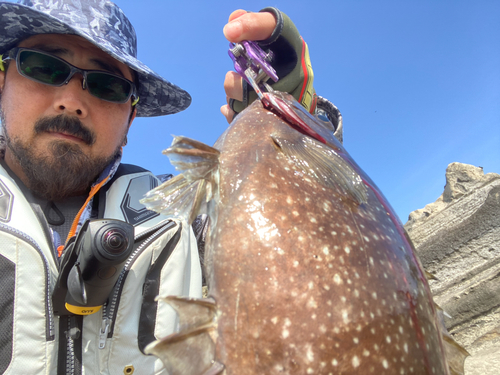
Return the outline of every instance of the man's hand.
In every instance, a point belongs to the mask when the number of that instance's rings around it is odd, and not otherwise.
[[[228,21],[223,30],[224,34],[228,41],[236,43],[245,40],[264,40],[270,37],[276,26],[276,20],[273,14],[268,12],[256,13],[248,13],[244,10],[236,10],[230,16]],[[231,98],[242,101],[243,97],[242,80],[239,74],[233,71],[229,71],[226,75],[224,83],[224,87],[226,94],[226,98],[228,103]],[[232,121],[235,113],[228,105],[221,106],[221,111],[229,123]]]

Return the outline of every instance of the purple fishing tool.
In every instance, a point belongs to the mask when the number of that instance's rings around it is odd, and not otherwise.
[[[235,69],[253,88],[261,100],[264,97],[262,91],[272,92],[273,91],[270,85],[266,83],[268,79],[272,79],[274,82],[278,82],[278,77],[270,62],[273,56],[272,51],[264,52],[260,46],[256,42],[250,41],[242,41],[239,43],[230,43],[230,47],[228,53],[234,63]]]

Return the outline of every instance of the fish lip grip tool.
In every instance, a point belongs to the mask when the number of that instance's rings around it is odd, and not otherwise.
[[[272,51],[266,53],[255,41],[242,41],[239,43],[229,43],[230,47],[228,53],[234,63],[235,69],[239,75],[249,83],[254,89],[265,108],[269,109],[296,127],[297,130],[314,138],[326,144],[326,141],[307,124],[296,112],[304,112],[297,105],[295,111],[291,102],[279,97],[279,95],[271,95],[268,93],[273,93],[277,94],[267,82],[271,78],[275,83],[279,79],[275,70],[270,63],[274,55]]]
[[[279,79],[274,68],[272,67],[270,63],[273,57],[273,51],[265,52],[255,41],[242,41],[239,43],[230,43],[228,53],[230,57],[233,61],[236,72],[251,85],[261,100],[263,97],[263,91],[273,92],[273,90],[267,82],[270,78],[276,83]]]

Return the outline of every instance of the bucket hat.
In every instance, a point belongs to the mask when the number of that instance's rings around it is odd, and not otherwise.
[[[191,96],[185,91],[161,77],[137,59],[137,42],[135,30],[129,20],[118,6],[110,1],[104,0],[22,0],[17,3],[0,1],[0,54],[4,53],[28,37],[39,34],[71,34],[80,36],[104,51],[136,72],[139,101],[137,105],[137,116],[145,117],[158,116],[176,113],[185,109],[191,104]]]

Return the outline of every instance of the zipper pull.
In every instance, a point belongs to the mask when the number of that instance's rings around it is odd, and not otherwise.
[[[99,349],[104,349],[105,347],[108,334],[110,326],[110,319],[106,318],[104,319],[103,319],[101,327],[99,333],[99,346],[98,344]]]

